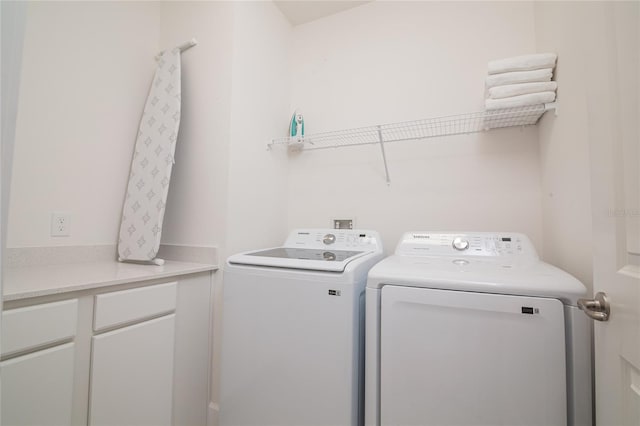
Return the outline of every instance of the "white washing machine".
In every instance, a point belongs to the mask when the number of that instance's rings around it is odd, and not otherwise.
[[[585,287],[569,274],[539,260],[534,248],[526,236],[514,233],[442,233],[414,232],[405,234],[394,254],[370,270],[366,292],[366,425],[456,425],[592,426],[590,322],[577,307],[577,299],[585,296]]]
[[[363,423],[364,351],[364,292],[368,270],[384,257],[379,233],[365,230],[301,229],[292,232],[282,247],[239,254],[229,257],[224,272],[224,289],[220,409],[219,425],[336,426],[358,425]]]

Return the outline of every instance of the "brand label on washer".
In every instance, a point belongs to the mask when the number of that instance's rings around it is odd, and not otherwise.
[[[524,314],[539,314],[539,308],[529,307],[522,306],[521,309],[521,313]]]
[[[330,290],[332,289],[328,290],[328,294],[331,296],[340,296],[341,294],[340,290]]]

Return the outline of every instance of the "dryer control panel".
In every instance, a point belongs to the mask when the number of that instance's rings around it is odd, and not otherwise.
[[[396,249],[396,255],[425,256],[454,256],[458,257],[471,256],[515,257],[522,258],[537,259],[538,255],[528,237],[524,234],[507,232],[503,233],[471,232],[452,233],[446,232],[406,232]]]
[[[378,232],[367,230],[344,230],[328,228],[326,229],[298,229],[291,232],[283,247],[289,247],[317,249],[346,250],[377,251],[383,250]]]

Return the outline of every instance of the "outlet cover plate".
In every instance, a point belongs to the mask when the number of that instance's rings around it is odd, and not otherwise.
[[[354,229],[355,223],[355,219],[353,218],[332,218],[332,224],[334,229]]]
[[[70,236],[70,219],[71,215],[69,213],[61,212],[53,212],[51,215],[51,222],[50,233],[52,237],[65,237]]]

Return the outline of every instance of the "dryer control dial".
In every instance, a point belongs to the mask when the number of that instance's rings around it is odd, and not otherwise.
[[[336,240],[336,236],[333,234],[326,234],[323,238],[323,242],[325,245],[329,245],[334,243]]]
[[[455,237],[452,243],[453,248],[460,251],[463,251],[469,248],[469,241],[460,237]]]

